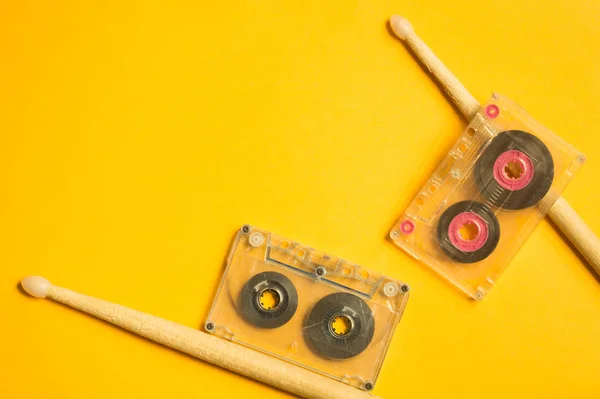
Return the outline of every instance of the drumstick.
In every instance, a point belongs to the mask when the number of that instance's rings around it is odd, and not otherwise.
[[[305,398],[326,399],[379,399],[366,392],[329,378],[224,339],[145,313],[53,285],[43,277],[31,276],[22,280],[21,285],[26,292],[37,298],[48,298],[96,317],[155,342],[229,370],[246,376]]]
[[[395,35],[406,43],[416,57],[429,71],[440,84],[467,120],[471,120],[481,108],[479,103],[448,69],[435,54],[414,31],[409,21],[396,15],[391,17],[390,24]],[[600,274],[600,240],[577,214],[564,198],[560,197],[547,212],[555,224],[585,258],[596,272]]]

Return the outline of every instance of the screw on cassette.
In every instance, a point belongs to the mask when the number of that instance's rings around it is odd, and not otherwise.
[[[438,223],[437,232],[438,241],[443,251],[453,260],[462,263],[474,263],[482,260],[491,255],[499,242],[500,234],[500,225],[497,218],[486,205],[473,201],[461,201],[449,207],[441,216]]]
[[[345,359],[353,357],[361,353],[367,348],[373,338],[375,327],[373,314],[368,305],[356,295],[341,292],[328,295],[323,298],[315,305],[308,318],[305,325],[306,337],[310,344],[319,355],[335,359]]]
[[[535,136],[520,130],[510,130],[499,133],[492,141],[474,165],[474,178],[478,188],[490,205],[507,210],[519,210],[533,206],[543,198],[551,188],[554,176],[554,164],[552,156],[547,146]]]
[[[252,277],[244,286],[241,292],[239,300],[239,308],[245,320],[255,326],[261,328],[270,329],[281,327],[291,319],[295,313],[298,305],[298,295],[294,285],[285,275],[275,272],[263,272]]]

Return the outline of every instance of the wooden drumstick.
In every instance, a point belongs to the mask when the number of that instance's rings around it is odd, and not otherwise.
[[[21,285],[26,292],[37,298],[49,298],[120,327],[155,342],[229,370],[246,376],[305,398],[328,399],[379,399],[366,392],[286,362],[215,336],[148,314],[92,297],[83,295],[67,289],[53,285],[43,277],[31,276],[22,280]]]
[[[395,35],[406,43],[416,57],[428,70],[441,85],[445,91],[465,117],[469,121],[474,117],[481,107],[479,103],[448,69],[435,54],[414,31],[409,21],[396,15],[390,18],[390,25]],[[585,258],[596,272],[600,274],[600,240],[577,214],[564,198],[560,197],[549,210],[548,214],[555,224]]]

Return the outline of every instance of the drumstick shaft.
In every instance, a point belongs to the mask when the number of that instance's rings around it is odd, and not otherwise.
[[[395,34],[404,41],[416,57],[442,86],[444,90],[468,121],[473,118],[480,108],[479,103],[450,71],[435,54],[414,31],[408,20],[395,16],[389,21]],[[577,214],[564,198],[560,197],[550,209],[548,214],[555,224],[577,249],[596,271],[600,274],[600,240]]]
[[[600,275],[600,240],[583,220],[579,217],[575,211],[564,198],[560,197],[551,208],[549,214],[555,224],[585,258],[593,269]]]
[[[424,43],[422,39],[415,34],[406,37],[405,41],[420,61],[437,80],[443,88],[446,93],[452,100],[456,106],[467,119],[471,120],[480,109],[480,104],[453,74],[449,70],[429,47]]]
[[[148,314],[56,286],[51,285],[45,279],[37,277],[29,277],[30,283],[23,281],[23,286],[25,290],[35,296],[41,297],[45,296],[63,304],[99,318],[150,340],[205,361],[265,383],[305,398],[330,399],[362,399],[375,398],[366,392],[267,355],[212,335]],[[38,280],[47,283],[48,287],[44,295],[36,295],[29,286],[33,286],[35,291]]]

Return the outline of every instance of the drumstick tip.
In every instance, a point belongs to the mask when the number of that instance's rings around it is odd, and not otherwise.
[[[390,25],[394,33],[399,39],[404,40],[412,33],[414,32],[413,28],[410,22],[406,19],[398,15],[393,15],[390,19]]]
[[[22,288],[29,294],[34,297],[39,298],[44,298],[46,297],[51,286],[51,283],[46,279],[42,277],[38,276],[30,276],[24,278],[21,283]]]

